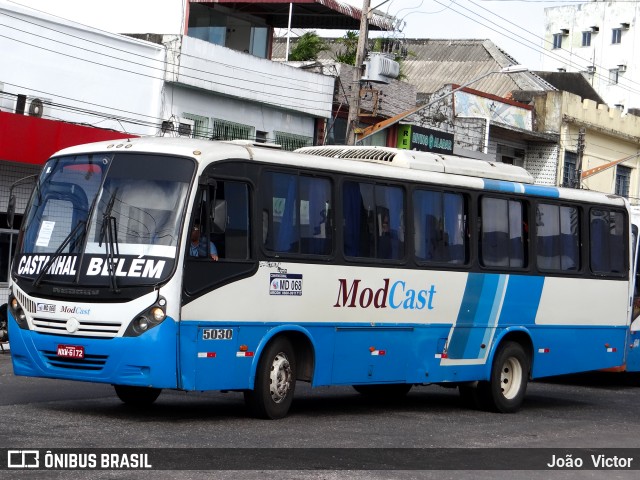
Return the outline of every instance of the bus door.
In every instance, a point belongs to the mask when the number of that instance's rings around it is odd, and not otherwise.
[[[640,371],[640,276],[640,270],[639,266],[640,262],[639,248],[640,212],[640,208],[636,207],[632,207],[632,236],[632,253],[633,265],[631,273],[632,275],[632,290],[633,294],[632,303],[631,321],[628,344],[626,355],[626,371],[632,372],[636,372]]]
[[[232,366],[221,362],[237,353],[240,338],[238,319],[232,304],[238,306],[249,298],[252,292],[247,291],[247,299],[237,298],[237,294],[225,294],[225,287],[233,289],[236,283],[253,275],[257,269],[257,263],[251,249],[250,232],[250,192],[248,182],[208,179],[200,183],[189,224],[189,237],[185,239],[186,249],[183,273],[183,305],[180,326],[179,359],[181,384],[183,388],[201,390],[231,388],[230,383],[241,376],[239,372],[234,372]]]

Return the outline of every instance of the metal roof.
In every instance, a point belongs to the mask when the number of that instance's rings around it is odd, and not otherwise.
[[[252,1],[220,0],[188,0],[192,3],[198,3],[212,5],[220,5],[238,12],[262,18],[271,26],[278,28],[288,28],[289,6],[293,3],[292,28],[321,29],[359,30],[362,10],[337,0],[256,0]],[[396,19],[377,10],[373,10],[369,24],[369,30],[379,30],[390,31],[394,30]]]
[[[519,64],[516,60],[487,39],[403,39],[398,41],[407,50],[408,54],[401,64],[401,72],[404,76],[403,81],[415,86],[420,100],[421,94],[430,94],[449,84],[463,85],[488,72],[495,72],[505,67]],[[513,91],[545,92],[557,89],[532,71],[512,74],[499,74],[491,75],[471,85],[473,89],[505,98]],[[286,38],[274,38],[272,54],[272,59],[284,59],[286,50]],[[341,47],[335,38],[324,38],[333,50],[320,53],[319,60],[332,59]],[[370,39],[370,46],[375,40]],[[294,38],[291,44],[295,44]]]
[[[517,61],[499,48],[489,40],[475,39],[403,39],[403,47],[408,50],[408,55],[402,63],[402,70],[408,82],[416,85],[418,93],[433,93],[446,84],[457,84],[462,85],[489,72],[494,72],[511,65],[518,65]],[[473,89],[503,97],[515,90],[540,91],[556,90],[556,89],[531,71],[512,74],[497,74],[488,76],[472,85]]]

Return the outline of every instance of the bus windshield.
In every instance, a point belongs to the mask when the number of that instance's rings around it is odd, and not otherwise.
[[[183,158],[119,153],[86,155],[54,158],[45,165],[27,211],[15,265],[19,276],[33,277],[36,282],[79,282],[98,285],[117,279],[121,286],[132,285],[155,284],[168,276],[172,270],[179,242],[180,227],[183,219],[184,203],[195,166],[193,161]]]

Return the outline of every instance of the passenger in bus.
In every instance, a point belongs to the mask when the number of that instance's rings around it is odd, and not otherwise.
[[[199,222],[195,222],[193,226],[191,234],[190,251],[190,256],[197,257],[203,257],[210,256],[214,261],[218,261],[218,253],[215,244],[209,240],[209,247],[207,250],[207,240],[206,236],[202,234]]]
[[[389,215],[384,215],[382,219],[381,226],[381,233],[378,240],[378,258],[384,258],[388,259],[392,258],[392,250],[391,237],[389,223]]]

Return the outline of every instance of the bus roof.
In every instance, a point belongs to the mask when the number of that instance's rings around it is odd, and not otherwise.
[[[272,144],[264,144],[248,141],[217,141],[171,137],[141,137],[73,146],[57,152],[54,156],[107,152],[151,153],[189,157],[201,164],[201,170],[210,162],[228,159],[245,160],[304,167],[406,181],[414,181],[457,187],[520,194],[621,206],[625,206],[629,203],[620,196],[584,190],[534,184],[533,177],[523,168],[500,163],[422,152],[380,147],[363,147],[341,146],[307,147],[291,152],[284,151]]]
[[[443,155],[427,152],[397,149],[387,147],[319,146],[317,147],[307,147],[296,150],[302,153],[320,155],[326,157],[374,162],[405,168],[451,174],[485,178],[531,184],[533,183],[533,176],[523,168],[507,164],[454,156]]]

